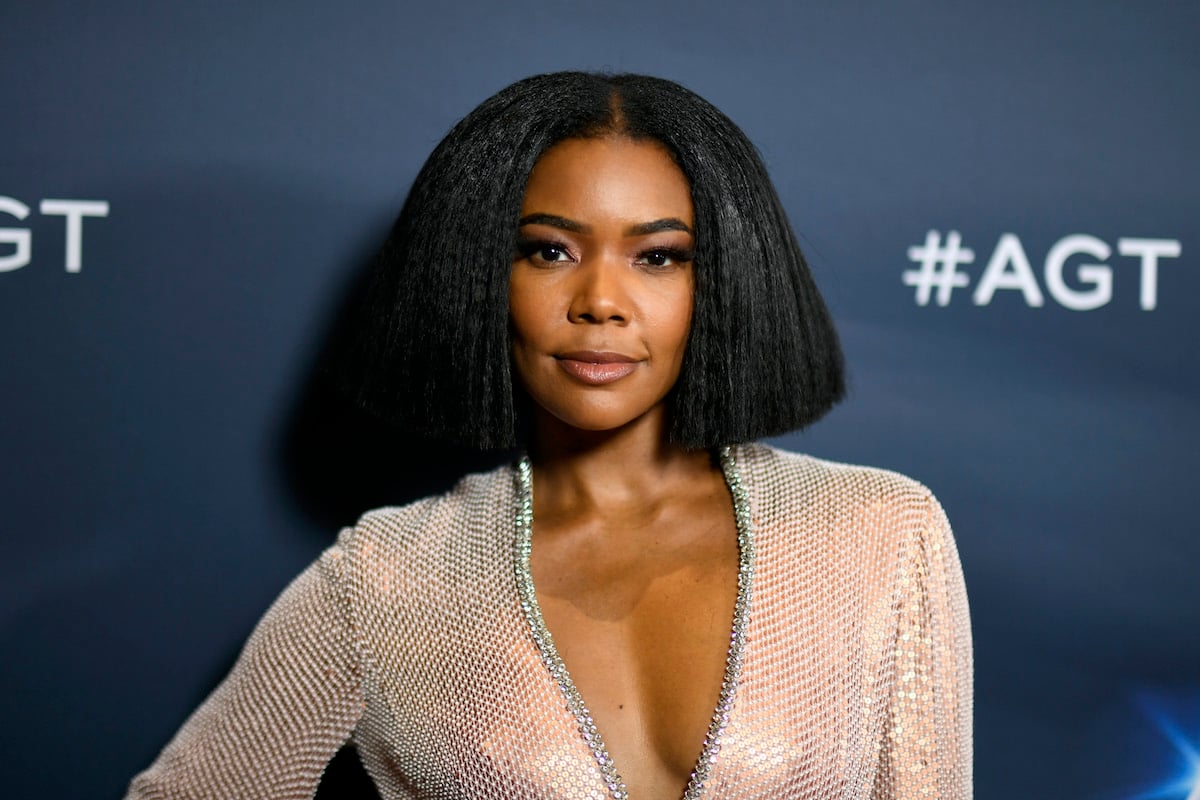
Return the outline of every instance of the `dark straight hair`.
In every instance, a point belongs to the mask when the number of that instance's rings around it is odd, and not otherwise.
[[[344,383],[362,406],[410,431],[481,448],[514,448],[528,426],[528,402],[513,381],[508,324],[509,277],[516,247],[517,223],[528,175],[543,152],[561,140],[615,135],[658,142],[669,151],[690,183],[696,231],[694,316],[680,377],[671,397],[672,441],[694,448],[744,442],[802,427],[822,416],[844,393],[842,355],[835,330],[760,157],[743,132],[713,105],[675,82],[641,75],[562,72],[526,78],[501,90],[461,120],[439,144],[420,171],[376,263],[345,361]]]

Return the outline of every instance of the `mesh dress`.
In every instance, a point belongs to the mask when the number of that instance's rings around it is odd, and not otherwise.
[[[599,742],[560,662],[539,634],[540,612],[524,591],[521,540],[522,481],[513,466],[465,478],[448,494],[368,514],[287,588],[258,625],[231,674],[192,716],[151,767],[132,780],[129,798],[311,798],[334,752],[351,739],[383,798],[608,798],[625,796],[618,772]],[[719,703],[689,796],[807,800],[971,797],[972,656],[966,599],[957,553],[945,516],[928,489],[896,473],[838,464],[755,445],[734,446],[726,471],[748,520],[750,540],[740,542],[746,606],[735,618],[730,664]]]

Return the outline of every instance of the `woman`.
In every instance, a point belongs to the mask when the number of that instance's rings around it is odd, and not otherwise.
[[[389,798],[680,798],[965,798],[971,794],[971,651],[961,570],[945,516],[927,489],[899,475],[784,453],[752,441],[811,423],[841,397],[843,372],[835,333],[759,158],[741,131],[711,105],[674,83],[646,77],[560,73],[521,80],[485,102],[455,127],[425,163],[380,258],[351,372],[361,402],[406,427],[483,447],[525,446],[520,464],[468,477],[446,495],[367,514],[285,591],[257,628],[233,671],[131,789],[131,797],[310,797],[333,753],[351,737],[382,795]]]

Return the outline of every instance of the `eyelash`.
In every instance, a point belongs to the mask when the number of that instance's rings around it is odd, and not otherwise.
[[[691,262],[695,254],[689,250],[667,247],[657,247],[642,252],[637,257],[639,262],[645,262],[649,256],[664,256],[672,263],[668,264],[646,264],[646,266],[657,269],[668,269],[674,266],[679,266]]]
[[[534,260],[534,257],[548,250],[554,250],[569,257],[569,249],[562,243],[550,240],[532,240],[522,239],[517,241],[517,255],[522,259]],[[558,263],[560,259],[547,260],[541,259],[545,263]]]
[[[569,249],[565,244],[551,240],[522,240],[517,241],[517,254],[519,258],[546,264],[560,263],[564,260],[572,260]],[[637,263],[654,270],[665,270],[691,262],[695,256],[691,250],[671,247],[653,247],[638,253],[636,257]],[[551,250],[566,256],[568,259],[534,259],[540,255]],[[664,257],[671,263],[659,264],[647,263],[651,257]]]

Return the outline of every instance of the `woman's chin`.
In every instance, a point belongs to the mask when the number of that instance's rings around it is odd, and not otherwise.
[[[665,424],[665,414],[656,408],[648,410],[604,409],[585,409],[575,408],[563,409],[561,413],[548,412],[540,428],[541,432],[558,438],[576,436],[587,439],[605,438],[630,434],[643,429],[656,435],[665,435],[667,428]]]

